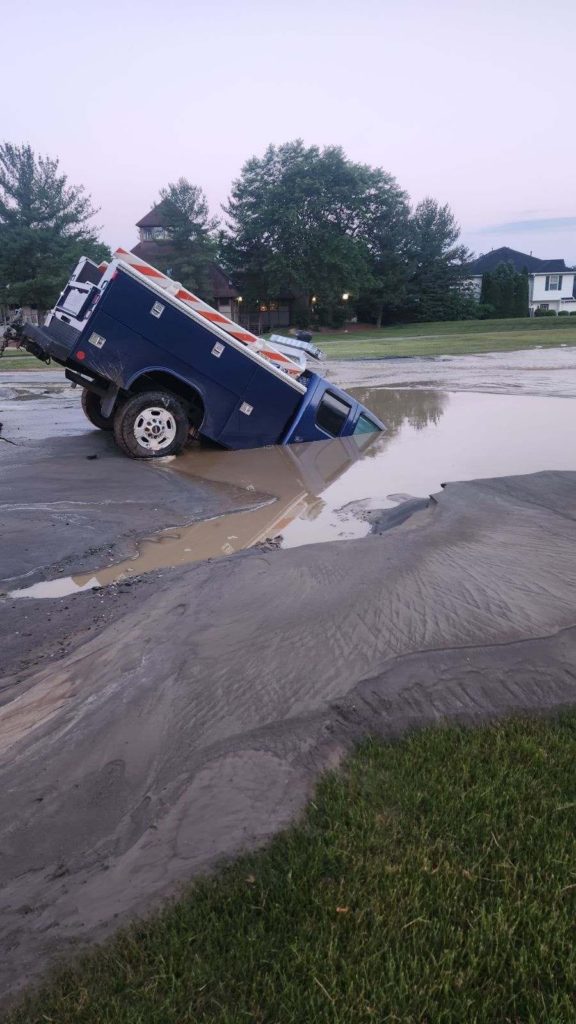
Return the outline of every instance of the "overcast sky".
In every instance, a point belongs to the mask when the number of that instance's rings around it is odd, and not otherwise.
[[[576,24],[574,0],[394,0],[163,0],[99,0],[94,5],[74,0],[3,0],[1,22],[0,140],[30,143],[39,152],[57,156],[72,182],[84,184],[99,207],[103,241],[131,247],[138,238],[133,224],[151,207],[163,185],[183,175],[205,189],[213,212],[217,213],[244,161],[268,146],[300,137],[308,144],[341,144],[350,158],[390,170],[415,203],[427,194],[451,205],[462,227],[463,240],[478,253],[506,243],[544,258],[562,257],[576,264],[575,131],[575,90]]]

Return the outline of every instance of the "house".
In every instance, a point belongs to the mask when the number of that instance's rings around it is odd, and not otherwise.
[[[291,320],[292,296],[287,293],[273,301],[269,300],[251,303],[246,302],[225,271],[215,262],[211,262],[208,268],[208,278],[210,286],[210,293],[202,296],[218,311],[258,334],[280,327],[289,327]],[[171,276],[173,252],[170,233],[164,203],[161,202],[155,206],[136,224],[139,234],[139,241],[131,252]],[[186,280],[181,283],[187,285]]]
[[[537,308],[552,310],[556,312],[576,310],[576,269],[567,267],[563,259],[543,260],[507,247],[501,247],[479,257],[466,266],[466,286],[475,299],[480,300],[483,273],[495,270],[498,265],[504,263],[511,264],[519,274],[526,270],[529,276],[529,309],[532,316]]]
[[[172,272],[171,262],[173,257],[170,230],[168,226],[164,204],[160,202],[150,210],[136,225],[139,232],[139,242],[130,251],[170,276]],[[239,293],[222,268],[216,262],[211,262],[208,268],[208,277],[210,294],[203,297],[220,312],[237,321],[242,300]]]

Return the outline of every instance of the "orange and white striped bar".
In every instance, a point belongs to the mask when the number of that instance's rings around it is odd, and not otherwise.
[[[216,310],[175,281],[140,258],[120,247],[113,253],[113,258],[124,262],[199,314],[239,341],[252,348],[290,376],[299,377],[303,371],[300,366],[273,346],[259,338]]]

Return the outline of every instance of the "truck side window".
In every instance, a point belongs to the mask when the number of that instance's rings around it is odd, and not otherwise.
[[[361,414],[354,429],[354,434],[366,434],[378,431],[378,427],[365,415]]]
[[[83,319],[96,290],[94,286],[88,289],[82,287],[78,288],[71,285],[67,286],[57,302],[57,308],[70,315],[78,319]]]
[[[350,412],[351,406],[327,391],[323,396],[319,404],[316,414],[316,425],[323,430],[332,436],[338,436],[340,433],[347,419]]]

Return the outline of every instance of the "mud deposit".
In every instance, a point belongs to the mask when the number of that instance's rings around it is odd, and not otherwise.
[[[233,558],[180,570],[163,580],[128,613],[68,655],[33,675],[21,693],[15,679],[2,680],[14,698],[0,710],[0,944],[0,991],[4,997],[43,968],[55,954],[106,934],[120,921],[150,908],[194,874],[222,857],[266,839],[301,809],[318,771],[338,758],[349,743],[368,730],[387,735],[447,716],[469,719],[520,709],[547,709],[572,702],[575,696],[576,473],[546,473],[526,477],[449,485],[423,513],[381,536],[283,551],[248,551]]]
[[[192,451],[177,461],[152,467],[119,455],[109,436],[85,428],[76,397],[53,375],[1,382],[3,436],[18,443],[0,446],[0,575],[5,592],[71,580],[78,592],[57,600],[0,598],[0,1002],[5,1002],[55,960],[155,907],[197,873],[240,850],[263,842],[301,810],[318,773],[367,731],[390,737],[407,728],[448,717],[471,721],[515,710],[548,710],[575,702],[576,694],[576,462],[573,445],[576,403],[558,398],[464,393],[476,370],[460,368],[461,382],[424,387],[426,360],[396,361],[400,368],[380,364],[380,380],[357,379],[358,395],[389,424],[387,435],[287,448],[235,453]],[[565,396],[576,384],[566,366]]]
[[[383,384],[388,387],[430,388],[449,391],[472,391],[503,394],[568,397],[576,397],[576,348],[563,345],[556,348],[527,350],[507,353],[486,353],[473,355],[402,358],[327,362],[322,368],[326,375],[345,387],[366,387]]]

